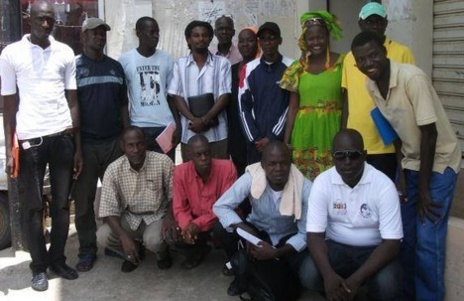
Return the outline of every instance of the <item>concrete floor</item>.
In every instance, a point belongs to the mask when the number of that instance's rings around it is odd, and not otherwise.
[[[214,250],[209,254],[204,263],[195,269],[188,271],[181,268],[182,257],[174,253],[174,265],[170,270],[162,271],[157,268],[154,254],[147,252],[146,258],[136,270],[126,275],[120,271],[121,259],[105,256],[100,249],[95,267],[90,272],[80,273],[77,280],[71,281],[59,278],[49,271],[49,289],[45,292],[36,292],[30,288],[31,273],[29,269],[30,257],[27,252],[16,252],[16,257],[11,248],[0,251],[0,300],[17,301],[21,300],[48,301],[90,301],[94,300],[103,301],[127,301],[131,300],[144,301],[173,301],[196,300],[219,301],[239,301],[239,297],[229,297],[226,292],[229,284],[233,278],[222,275],[221,269],[226,256],[219,250]],[[75,229],[72,224],[66,249],[67,263],[72,266],[76,265],[78,244]],[[306,291],[300,300],[310,300],[319,301],[325,299]]]

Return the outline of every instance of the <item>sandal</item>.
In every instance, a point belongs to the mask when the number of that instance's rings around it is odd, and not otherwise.
[[[76,270],[80,272],[85,272],[90,271],[93,267],[96,260],[96,255],[84,255],[83,257],[79,258],[78,262],[76,265]]]
[[[199,248],[199,250],[197,251],[189,257],[182,263],[182,267],[185,269],[189,270],[194,268],[198,266],[210,252],[212,248],[210,246],[206,245],[204,246]]]

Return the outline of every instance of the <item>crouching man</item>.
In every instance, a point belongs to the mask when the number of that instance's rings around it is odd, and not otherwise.
[[[170,268],[172,264],[167,245],[162,238],[161,233],[164,218],[168,208],[171,204],[172,196],[171,192],[173,163],[168,156],[154,152],[146,151],[146,140],[143,132],[139,127],[129,126],[123,131],[120,142],[124,155],[109,165],[104,175],[99,212],[99,217],[104,218],[105,222],[97,231],[97,239],[99,244],[105,247],[105,253],[117,255],[124,259],[121,269],[122,272],[130,272],[136,269],[141,259],[142,252],[145,248],[157,254],[157,264],[160,269]]]
[[[353,129],[340,131],[335,137],[333,144],[333,162],[335,166],[319,175],[314,182],[309,200],[307,217],[308,247],[311,257],[306,258],[301,267],[302,283],[308,289],[325,293],[327,300],[353,300],[362,284],[366,284],[367,288],[368,300],[398,300],[401,272],[398,257],[400,249],[400,241],[403,236],[399,198],[395,185],[388,177],[365,162],[366,155],[361,134]]]
[[[273,295],[274,300],[292,301],[298,297],[299,291],[298,271],[302,260],[305,256],[306,242],[306,235],[305,231],[307,202],[311,186],[311,182],[305,178],[291,162],[289,149],[283,142],[273,140],[264,148],[261,162],[248,166],[246,171],[216,203],[213,207],[213,211],[218,217],[222,227],[215,228],[214,234],[232,260],[235,277],[228,290],[228,295],[236,295],[246,292],[251,293],[252,287],[243,287],[243,278],[251,281],[244,281],[248,283],[254,282],[250,278],[259,278],[266,286],[266,294]],[[246,249],[247,259],[237,262],[236,257],[237,252],[245,253],[245,251],[236,251],[239,238],[236,232],[238,227],[256,236],[261,240],[256,246],[246,241]],[[234,210],[243,200],[249,201],[251,205],[251,212],[244,221]],[[243,275],[245,271],[254,275]]]

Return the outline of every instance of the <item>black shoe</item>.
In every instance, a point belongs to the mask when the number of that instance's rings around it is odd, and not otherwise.
[[[230,296],[237,296],[243,293],[243,291],[239,289],[237,281],[234,279],[230,284],[228,288],[227,293]]]
[[[122,263],[121,267],[121,271],[124,273],[128,273],[131,272],[137,268],[138,266],[130,261],[126,260]]]
[[[44,291],[48,289],[48,280],[47,276],[45,272],[38,272],[33,274],[33,277],[31,281],[31,288],[37,291]]]
[[[172,267],[172,259],[170,255],[169,251],[168,251],[163,254],[163,255],[159,257],[161,259],[157,260],[157,264],[158,268],[162,270],[166,270]]]
[[[52,271],[59,276],[65,279],[70,280],[74,280],[78,278],[78,274],[77,271],[63,263],[64,264],[55,264],[50,266],[50,270]]]

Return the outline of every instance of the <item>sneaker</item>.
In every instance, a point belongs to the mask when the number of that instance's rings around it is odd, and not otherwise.
[[[136,269],[138,266],[138,265],[131,262],[131,261],[126,260],[122,263],[121,267],[121,271],[124,273],[129,273]]]
[[[32,274],[34,275],[31,281],[31,288],[37,291],[46,291],[48,288],[48,280],[47,276],[45,272],[40,272]]]

